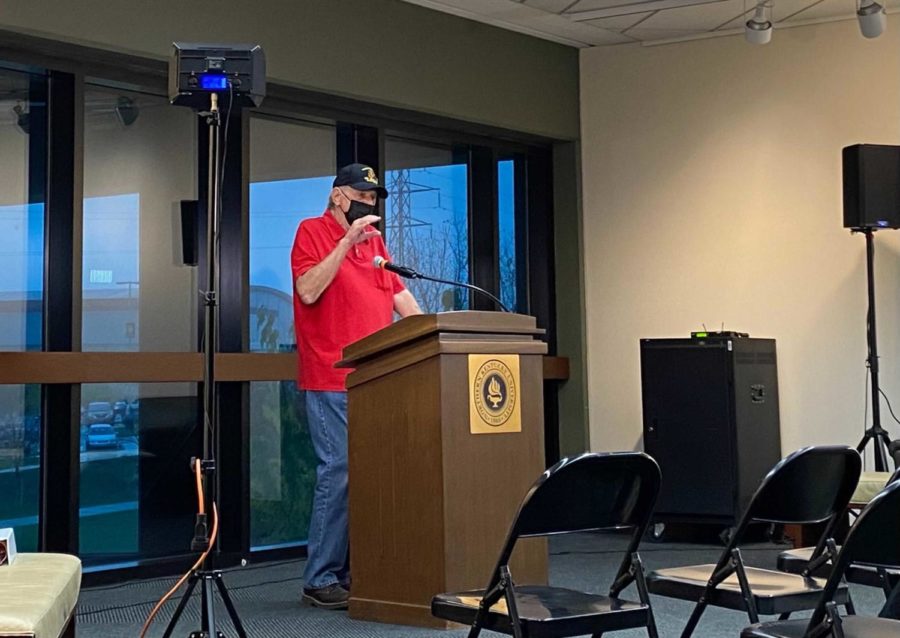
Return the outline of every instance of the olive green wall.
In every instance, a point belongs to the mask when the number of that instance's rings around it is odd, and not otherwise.
[[[223,0],[209,3],[186,0],[155,0],[151,2],[123,2],[119,0],[8,0],[0,5],[0,28],[117,51],[159,58],[167,58],[172,41],[205,42],[251,42],[261,44],[267,53],[269,79],[279,83],[561,139],[578,138],[578,50],[395,0],[241,0]]]

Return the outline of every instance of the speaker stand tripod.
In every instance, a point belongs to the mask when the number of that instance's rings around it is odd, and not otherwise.
[[[879,364],[878,359],[875,302],[874,253],[874,228],[862,228],[851,231],[863,233],[866,239],[867,292],[868,296],[867,327],[867,336],[868,352],[867,365],[870,371],[871,379],[872,414],[872,425],[865,432],[857,447],[858,451],[863,454],[867,445],[871,441],[874,447],[875,470],[879,472],[888,472],[887,451],[891,441],[889,434],[881,425],[880,410]]]

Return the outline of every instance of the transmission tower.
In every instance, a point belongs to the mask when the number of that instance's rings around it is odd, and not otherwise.
[[[387,220],[386,229],[390,232],[389,239],[392,246],[392,256],[397,263],[407,265],[414,268],[420,266],[419,259],[419,244],[416,240],[415,230],[432,225],[428,222],[413,217],[412,204],[412,195],[416,193],[440,191],[437,187],[427,186],[411,182],[409,178],[409,169],[398,169],[393,172],[393,180],[389,185],[392,214]]]

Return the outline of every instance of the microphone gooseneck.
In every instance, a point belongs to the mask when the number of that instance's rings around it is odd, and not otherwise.
[[[461,287],[481,293],[490,299],[501,309],[505,312],[511,312],[498,298],[486,290],[474,285],[462,282],[437,278],[422,274],[411,268],[395,264],[380,256],[376,256],[373,261],[373,267],[389,271],[405,278],[416,279],[421,279],[458,287]]]

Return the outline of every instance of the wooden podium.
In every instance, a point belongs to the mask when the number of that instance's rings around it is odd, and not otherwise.
[[[544,469],[542,363],[546,348],[533,317],[509,313],[466,311],[408,317],[346,348],[339,366],[356,368],[348,377],[349,455],[349,512],[352,584],[349,611],[351,618],[429,627],[448,627],[448,623],[430,616],[430,600],[438,592],[485,588],[520,500]],[[516,550],[511,572],[518,583],[547,583],[547,547],[544,539],[527,539]],[[519,412],[521,432],[503,432],[514,425]]]

